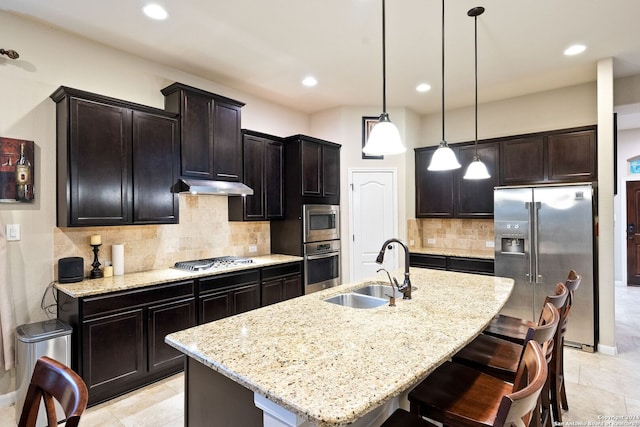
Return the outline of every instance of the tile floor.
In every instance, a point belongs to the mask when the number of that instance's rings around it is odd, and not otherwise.
[[[616,339],[619,355],[615,357],[597,353],[593,354],[570,348],[565,348],[565,368],[566,386],[570,410],[563,415],[565,424],[577,426],[640,426],[640,418],[629,420],[617,419],[607,424],[603,418],[626,415],[640,416],[640,287],[616,286]],[[182,373],[108,402],[88,409],[83,416],[80,425],[87,427],[146,427],[162,427],[183,426],[184,385]],[[12,420],[14,415],[14,406],[0,409],[0,425],[5,426],[4,420]]]

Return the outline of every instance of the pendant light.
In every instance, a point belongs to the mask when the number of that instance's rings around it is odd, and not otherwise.
[[[479,159],[478,152],[478,82],[477,37],[477,17],[486,11],[483,7],[475,7],[468,11],[467,15],[474,18],[475,44],[475,123],[475,152],[473,160],[469,165],[463,179],[472,180],[489,179],[491,174],[489,174],[485,164]]]
[[[383,111],[378,121],[373,128],[370,133],[366,143],[362,150],[366,155],[386,155],[399,154],[405,152],[406,148],[402,143],[399,132],[396,126],[390,121],[388,113],[386,111],[386,39],[385,12],[385,0],[382,0],[382,38],[383,90]]]
[[[461,167],[453,151],[448,145],[445,139],[445,30],[445,9],[444,0],[442,0],[442,139],[437,150],[433,154],[428,170],[433,171],[440,171],[456,169]]]

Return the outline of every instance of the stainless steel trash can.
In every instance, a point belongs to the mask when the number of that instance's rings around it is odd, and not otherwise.
[[[72,327],[57,319],[21,325],[16,328],[16,406],[16,422],[19,420],[23,407],[26,394],[36,362],[40,356],[47,356],[69,366],[71,362],[71,339]],[[47,425],[46,414],[42,402],[41,404],[36,425],[38,427]],[[65,416],[63,410],[56,402],[58,421],[64,420]]]

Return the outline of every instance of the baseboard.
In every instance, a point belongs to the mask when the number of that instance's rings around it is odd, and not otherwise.
[[[14,405],[16,401],[16,391],[13,391],[8,393],[2,394],[0,396],[0,408],[8,407]]]
[[[607,346],[600,344],[598,344],[597,349],[598,352],[603,354],[606,355],[613,356],[617,356],[618,354],[617,347],[615,346]]]

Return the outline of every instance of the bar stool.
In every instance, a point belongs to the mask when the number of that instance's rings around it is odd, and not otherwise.
[[[550,400],[553,416],[553,420],[557,423],[562,423],[562,410],[568,410],[568,405],[564,380],[564,338],[566,334],[568,321],[568,316],[575,297],[575,291],[579,288],[581,281],[581,276],[573,270],[571,270],[565,283],[568,292],[568,296],[563,307],[559,309],[561,317],[554,346],[555,352],[550,369]],[[522,332],[522,326],[526,321],[508,316],[499,315],[492,322],[482,333],[494,336],[517,343],[523,343],[527,334]]]
[[[517,317],[500,314],[494,318],[487,328],[483,332],[483,333],[499,337],[519,344],[523,343],[528,330],[528,329],[536,324],[535,322]],[[577,287],[575,284],[576,279],[579,277],[575,271],[571,270],[568,275],[565,285],[570,292],[574,291]],[[559,306],[558,308],[563,316],[563,310]],[[556,285],[556,294],[558,294],[558,289]]]
[[[27,392],[18,427],[35,427],[42,398],[47,416],[47,426],[57,426],[57,417],[54,399],[59,402],[64,411],[66,417],[65,426],[70,427],[78,426],[81,416],[86,408],[88,400],[88,391],[86,385],[80,376],[63,364],[44,355],[37,360]]]
[[[501,380],[464,365],[453,362],[445,362],[410,392],[408,396],[412,413],[432,419],[445,425],[474,427],[487,426],[503,426],[507,425],[528,426],[541,391],[546,380],[548,370],[543,351],[536,341],[530,340],[527,344],[513,384]]]
[[[453,361],[473,368],[508,382],[514,382],[519,363],[525,348],[525,346],[488,335],[480,335],[452,357]],[[550,367],[555,354],[554,347],[560,319],[560,314],[555,304],[562,306],[562,302],[566,299],[568,293],[565,286],[560,284],[564,291],[559,295],[549,296],[541,314],[539,324],[529,329],[525,342],[533,339],[545,348],[545,359],[548,367]],[[535,410],[532,425],[537,427],[541,425],[551,427],[551,410],[549,389],[550,385],[550,380],[548,375]]]

